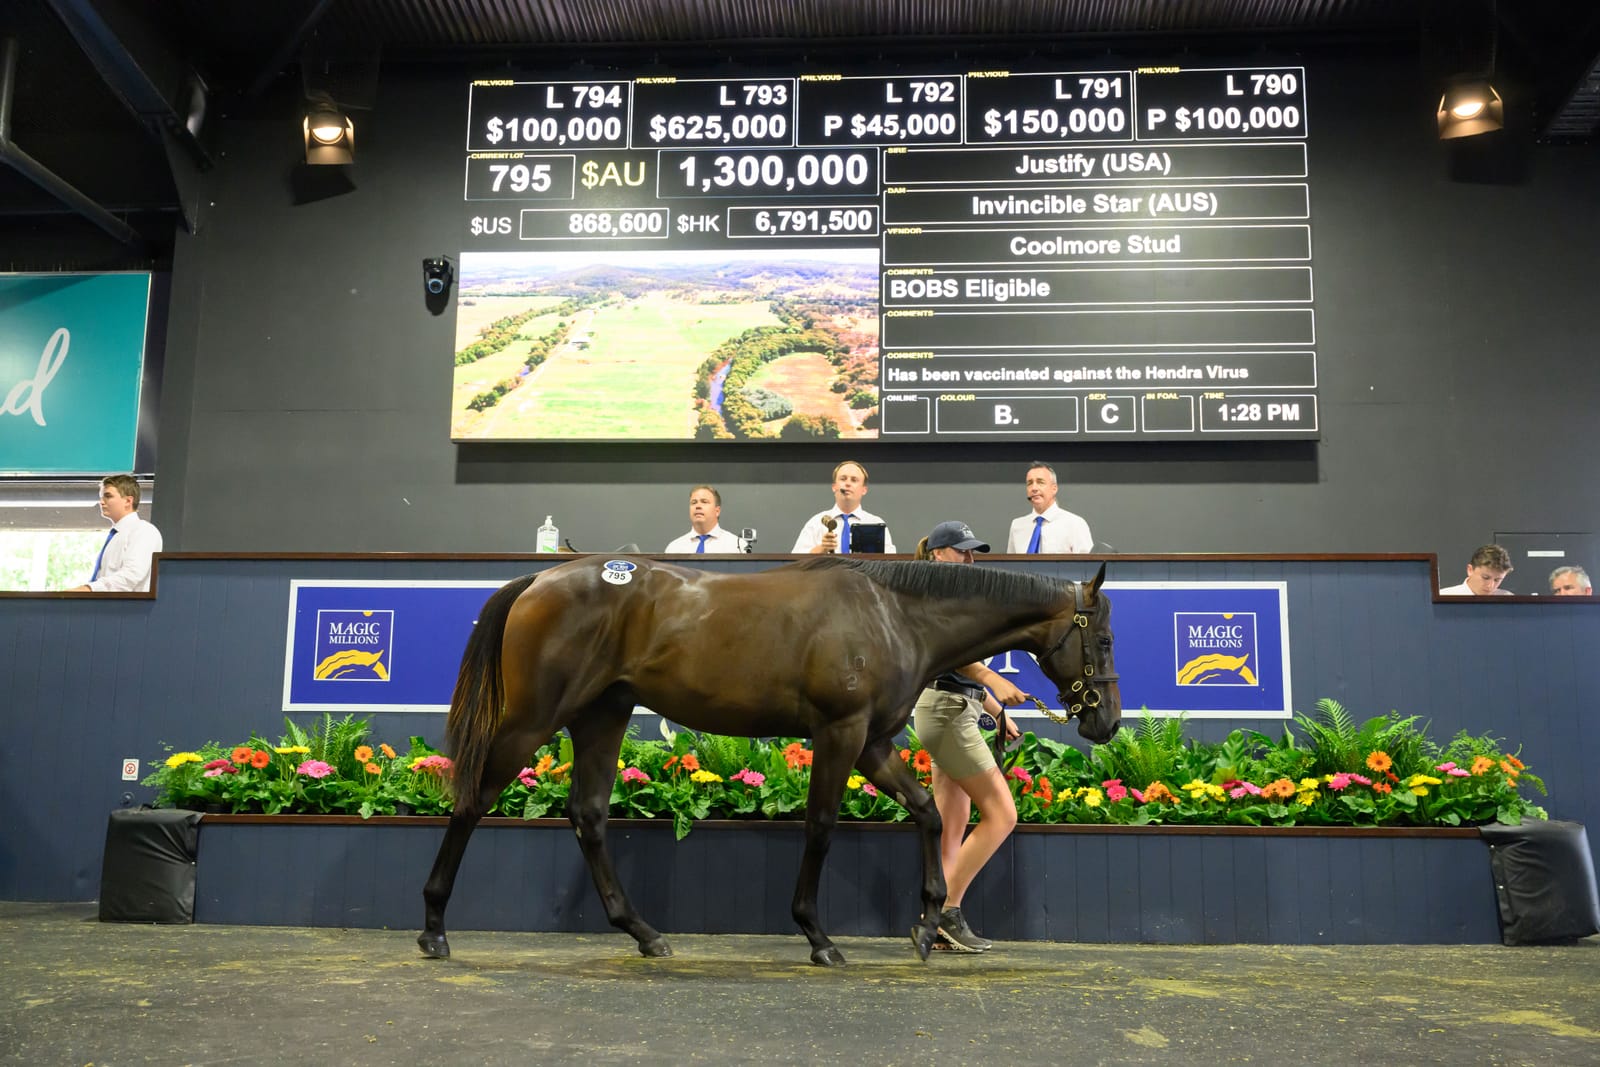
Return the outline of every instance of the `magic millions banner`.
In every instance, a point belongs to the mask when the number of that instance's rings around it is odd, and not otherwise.
[[[134,468],[151,278],[148,273],[0,275],[0,476],[35,474],[108,474]]]
[[[448,708],[462,652],[481,608],[500,582],[371,582],[292,581],[284,677],[284,710],[440,712]],[[1223,582],[1106,583],[1112,600],[1115,649],[1125,714],[1240,719],[1286,719],[1292,715],[1286,582]],[[992,657],[988,665],[1059,712],[1056,690],[1028,654],[1013,651]],[[1028,706],[1013,711],[1021,719],[1042,713]]]

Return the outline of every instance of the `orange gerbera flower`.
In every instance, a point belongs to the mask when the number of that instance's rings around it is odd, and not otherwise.
[[[550,772],[552,777],[559,778],[563,776],[571,769],[571,762],[566,762],[552,768]]]
[[[533,770],[533,777],[538,778],[546,772],[552,767],[554,760],[551,755],[547,754],[540,758]]]
[[[1268,799],[1288,799],[1294,797],[1297,791],[1295,783],[1287,777],[1283,777],[1268,784],[1261,789],[1261,795]]]
[[[386,743],[382,743],[379,747],[382,754],[387,758],[392,759],[396,758],[396,752],[391,746]]]
[[[786,746],[783,752],[783,756],[786,763],[792,770],[812,765],[813,755],[811,751],[806,749],[801,742],[795,741]]]
[[[902,760],[902,762],[909,763],[911,757],[911,753],[909,749],[899,749],[899,755]]]
[[[1380,772],[1388,771],[1392,765],[1392,759],[1388,754],[1380,750],[1375,750],[1366,759],[1366,764],[1370,769]]]
[[[1042,805],[1049,805],[1053,800],[1053,788],[1047,776],[1040,775],[1035,781],[1035,795]]]
[[[693,753],[686,753],[681,757],[680,766],[683,770],[691,773],[700,770],[701,768],[697,758]]]
[[[920,773],[927,773],[931,771],[932,767],[932,762],[931,755],[924,749],[917,751],[913,758],[913,766],[916,771]]]
[[[365,765],[365,772],[370,775],[377,775],[382,773],[382,767],[374,762],[369,761]]]
[[[244,765],[250,761],[253,749],[248,746],[237,746],[232,751],[231,755],[233,764]]]
[[[1160,801],[1175,802],[1177,798],[1163,782],[1157,780],[1149,784],[1144,791],[1145,802],[1148,803]]]
[[[1470,773],[1475,776],[1480,776],[1495,767],[1495,761],[1486,756],[1480,755],[1473,760],[1470,769]]]
[[[263,769],[267,767],[271,760],[271,754],[264,750],[253,750],[249,760],[251,767],[258,769]]]
[[[370,746],[364,745],[360,745],[354,751],[353,756],[356,761],[364,764],[370,762],[373,757],[373,750]]]
[[[1508,756],[1507,761],[1519,771],[1525,768],[1526,765],[1515,756]]]
[[[1503,760],[1499,764],[1500,769],[1506,773],[1510,778],[1514,779],[1518,776],[1519,772],[1517,768],[1513,766],[1511,762]]]
[[[1392,792],[1392,786],[1386,782],[1375,782],[1372,787],[1374,792],[1382,794],[1388,794]]]

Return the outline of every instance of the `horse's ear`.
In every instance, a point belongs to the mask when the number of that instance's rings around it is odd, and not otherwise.
[[[1094,578],[1087,584],[1086,591],[1086,600],[1093,602],[1097,596],[1100,589],[1104,582],[1106,571],[1106,564],[1103,560]]]

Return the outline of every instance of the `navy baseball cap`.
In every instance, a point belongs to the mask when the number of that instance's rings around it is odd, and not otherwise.
[[[963,551],[968,550],[986,553],[990,551],[990,546],[979,539],[967,525],[959,521],[946,521],[938,524],[928,536],[928,549],[951,548]]]

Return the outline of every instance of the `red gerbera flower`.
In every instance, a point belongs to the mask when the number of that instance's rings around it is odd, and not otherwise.
[[[916,752],[913,758],[912,764],[915,770],[920,773],[927,773],[931,771],[932,765],[931,755],[924,749]]]
[[[250,756],[249,760],[251,767],[258,769],[263,769],[267,767],[271,760],[270,754],[264,750],[253,750]]]

